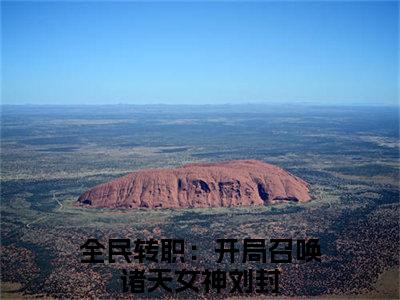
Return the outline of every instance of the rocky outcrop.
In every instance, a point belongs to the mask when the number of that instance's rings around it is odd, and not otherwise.
[[[190,164],[174,169],[150,169],[140,170],[106,183],[98,185],[82,194],[77,201],[79,205],[91,207],[126,208],[137,208],[141,207],[154,208],[160,207],[167,208],[212,207],[246,206],[253,205],[265,205],[276,202],[285,201],[305,202],[310,200],[309,191],[307,183],[301,179],[276,166],[255,160],[237,160],[217,163],[203,164]]]

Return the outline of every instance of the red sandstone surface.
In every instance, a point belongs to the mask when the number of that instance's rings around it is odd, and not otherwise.
[[[309,190],[306,182],[277,166],[254,160],[238,160],[215,163],[203,164],[189,164],[175,169],[146,169],[137,171],[103,184],[98,185],[82,194],[77,201],[79,205],[91,207],[126,208],[137,208],[141,207],[154,208],[158,207],[169,208],[191,208],[218,207],[262,205],[283,201],[305,202],[310,200]]]

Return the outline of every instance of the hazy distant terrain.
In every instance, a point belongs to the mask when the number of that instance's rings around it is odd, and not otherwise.
[[[282,295],[341,295],[396,296],[398,283],[399,254],[399,126],[398,107],[342,107],[246,105],[238,106],[121,106],[3,106],[1,121],[1,278],[4,285],[3,291],[10,290],[16,293],[39,294],[61,297],[81,297],[89,294],[98,297],[117,296],[122,290],[119,280],[121,265],[85,265],[80,263],[81,255],[79,247],[91,236],[104,241],[110,238],[182,238],[204,244],[197,256],[206,258],[212,245],[213,237],[257,238],[286,237],[296,238],[315,237],[321,240],[322,262],[283,266],[281,289]],[[127,211],[75,208],[73,204],[81,193],[93,186],[141,168],[156,167],[175,167],[190,162],[222,161],[230,159],[258,159],[281,166],[309,183],[314,200],[305,204],[285,204],[265,207],[171,210],[135,210]],[[192,264],[193,268],[204,267],[204,260]]]

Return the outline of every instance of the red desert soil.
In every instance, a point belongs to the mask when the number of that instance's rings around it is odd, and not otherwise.
[[[236,160],[209,164],[190,164],[174,169],[146,169],[137,171],[103,184],[98,185],[82,194],[79,198],[77,204],[89,207],[132,208],[144,207],[153,208],[161,207],[165,208],[214,207],[261,205],[283,201],[305,202],[310,200],[309,190],[306,182],[279,167],[256,160]]]

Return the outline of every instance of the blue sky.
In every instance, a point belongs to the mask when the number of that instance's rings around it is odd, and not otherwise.
[[[398,21],[399,3],[393,2],[150,2],[2,2],[2,104],[106,104],[121,103],[144,104],[151,103],[184,104],[263,102],[269,103],[308,102],[324,104],[398,104]]]

